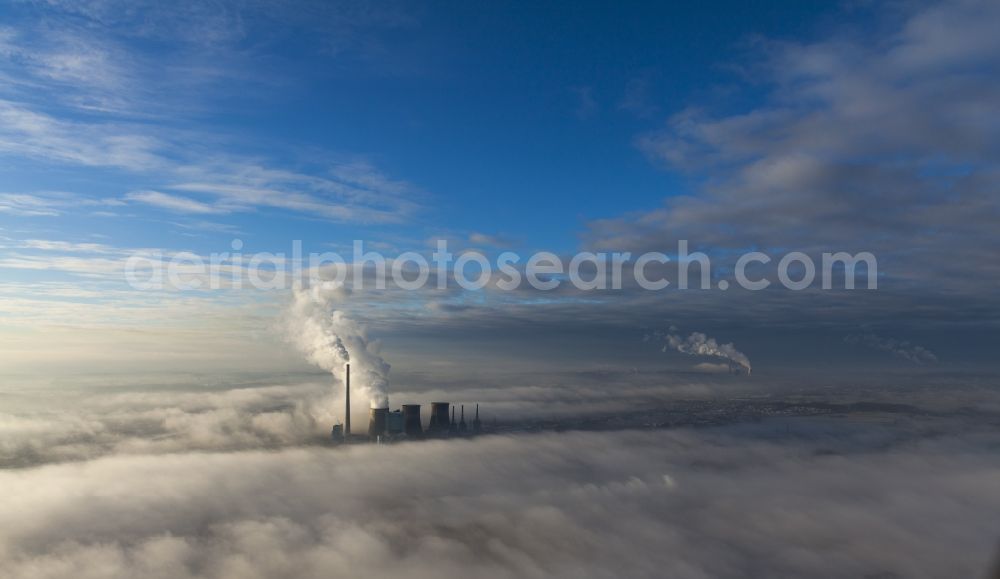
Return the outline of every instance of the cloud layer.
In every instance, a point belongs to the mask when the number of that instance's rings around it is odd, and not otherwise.
[[[873,252],[879,260],[879,292],[854,292],[848,305],[834,291],[800,300],[786,295],[776,305],[760,291],[753,298],[772,316],[787,314],[812,321],[835,308],[837,319],[854,322],[886,313],[896,317],[996,325],[995,316],[979,313],[996,309],[993,292],[986,290],[1000,278],[994,255],[1000,206],[995,184],[1000,168],[1000,133],[997,129],[1000,56],[992,24],[1000,20],[1000,10],[995,2],[961,0],[931,4],[917,3],[876,11],[876,23],[866,30],[842,26],[812,42],[782,41],[759,38],[748,44],[748,56],[737,69],[747,83],[733,82],[737,94],[758,93],[760,98],[740,99],[738,108],[728,103],[696,105],[671,115],[664,127],[644,133],[636,143],[653,161],[688,177],[685,193],[667,198],[660,209],[591,222],[586,245],[617,250],[672,251],[678,239],[690,239],[694,249],[712,254],[718,274],[730,274],[737,256],[752,249],[780,255],[793,250],[808,253],[818,264],[820,252]],[[730,294],[715,295],[720,311],[742,311],[745,306]]]
[[[0,508],[0,553],[7,578],[24,579],[47,577],[241,577],[323,577],[352,575],[432,577],[619,577],[736,578],[751,575],[774,577],[973,577],[987,566],[998,530],[991,514],[1000,508],[1000,470],[987,440],[946,438],[890,453],[853,452],[847,443],[843,454],[817,453],[817,441],[783,446],[718,434],[624,432],[615,434],[532,435],[379,447],[120,457],[0,473],[7,499]]]

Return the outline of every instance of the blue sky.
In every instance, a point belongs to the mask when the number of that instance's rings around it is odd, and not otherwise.
[[[697,98],[737,107],[746,94],[724,94],[717,84],[732,81],[745,44],[756,35],[806,33],[824,14],[795,2],[758,12],[736,3],[706,7],[555,3],[539,8],[434,4],[366,7],[358,10],[290,5],[279,13],[214,9],[201,25],[215,29],[178,38],[173,28],[187,25],[185,14],[124,17],[21,3],[4,7],[8,41],[7,76],[25,84],[7,88],[12,100],[62,123],[124,124],[129,134],[168,141],[161,166],[134,170],[134,163],[116,167],[100,160],[72,164],[42,156],[19,158],[14,150],[4,165],[6,191],[65,191],[100,199],[119,199],[134,191],[167,189],[178,181],[168,170],[192,162],[184,149],[308,175],[323,175],[331,164],[357,164],[406,185],[415,207],[396,219],[391,235],[414,237],[482,231],[557,250],[574,248],[582,221],[653,207],[684,187],[684,180],[652,162],[633,144],[636,137]],[[293,232],[325,240],[373,234],[365,219],[313,219],[307,211],[214,214],[204,210],[205,221],[232,224],[263,245],[283,241]],[[66,235],[84,236],[96,229],[124,244],[159,245],[172,242],[209,250],[177,227],[150,227],[154,223],[197,212],[131,203],[117,210],[136,217],[112,222],[80,214],[60,220]],[[195,193],[168,192],[173,196],[205,201]],[[8,228],[24,217],[3,215]]]
[[[680,325],[754,343],[760,356],[778,358],[788,345],[755,337],[768,328],[789,328],[785,341],[809,338],[848,359],[877,355],[844,343],[844,337],[871,332],[969,354],[986,350],[981,336],[995,333],[992,296],[962,272],[972,269],[989,281],[997,206],[992,184],[1000,160],[995,122],[997,54],[991,3],[970,1],[886,5],[777,2],[762,6],[739,3],[422,3],[238,2],[159,4],[110,0],[91,3],[15,1],[0,6],[0,309],[6,314],[0,333],[12,362],[44,365],[38,344],[54,341],[78,362],[94,355],[91,342],[129,348],[135,331],[143,335],[136,356],[169,364],[221,340],[233,351],[272,351],[273,343],[242,344],[247,335],[265,335],[281,306],[281,297],[242,294],[137,294],[122,287],[121,262],[133,251],[225,252],[237,236],[249,251],[288,251],[293,238],[320,252],[361,238],[390,252],[429,250],[435,238],[447,238],[459,249],[668,251],[679,237],[718,257],[754,250],[877,251],[883,283],[878,294],[680,296],[614,295],[503,296],[462,294],[356,297],[351,307],[386,330],[395,322],[419,330],[397,343],[419,343],[426,332],[465,345],[484,326],[510,349],[543,350],[530,341],[599,331],[622,344],[634,344],[645,330]],[[586,357],[608,347],[599,340],[575,351]],[[959,347],[944,334],[972,336]]]

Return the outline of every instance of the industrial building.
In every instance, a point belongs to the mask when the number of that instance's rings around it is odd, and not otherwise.
[[[353,435],[351,428],[350,373],[350,364],[346,364],[345,373],[345,408],[344,423],[332,426],[331,439],[336,444],[348,442],[362,442],[385,443],[406,440],[421,440],[427,438],[441,438],[477,435],[482,433],[482,426],[479,416],[479,404],[475,404],[475,415],[470,429],[465,421],[464,405],[454,406],[449,402],[431,402],[429,426],[424,430],[421,415],[421,404],[403,404],[400,409],[392,411],[387,407],[370,409],[367,436]],[[460,419],[456,422],[456,408],[460,408]]]

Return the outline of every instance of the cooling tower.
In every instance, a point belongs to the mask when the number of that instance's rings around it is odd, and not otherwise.
[[[368,431],[368,437],[373,440],[380,436],[385,436],[386,433],[389,410],[388,408],[371,408]]]
[[[396,410],[388,413],[387,430],[389,436],[398,436],[404,433],[404,417],[401,410]]]
[[[403,404],[402,409],[405,434],[409,437],[417,438],[422,437],[423,433],[420,412],[421,406],[418,404]]]
[[[431,402],[431,416],[428,431],[429,433],[440,434],[448,432],[450,425],[449,408],[451,403],[445,402]]]

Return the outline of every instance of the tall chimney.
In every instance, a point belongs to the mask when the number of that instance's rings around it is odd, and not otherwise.
[[[348,362],[346,366],[345,401],[344,437],[347,440],[351,434],[351,419],[350,396],[350,365]]]
[[[458,429],[460,433],[465,433],[467,429],[467,425],[464,419],[464,404],[461,404],[461,416],[459,424]]]
[[[481,430],[481,423],[479,417],[479,405],[477,402],[476,407],[475,417],[473,421],[473,432],[478,434]]]

